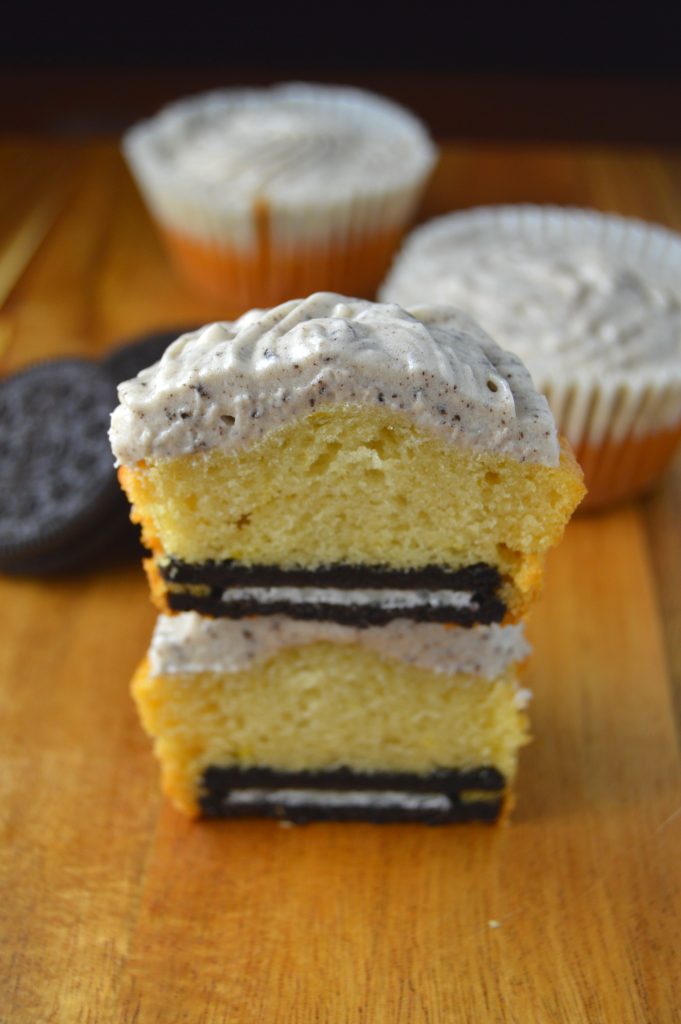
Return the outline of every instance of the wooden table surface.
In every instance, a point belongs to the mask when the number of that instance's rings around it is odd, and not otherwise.
[[[188,823],[159,796],[155,764],[128,694],[128,680],[148,641],[154,618],[139,565],[123,561],[69,579],[0,581],[1,802],[0,1021],[229,1024],[509,1022],[516,1024],[664,1024],[681,1020],[681,961],[678,938],[681,885],[681,791],[677,740],[681,694],[681,464],[652,497],[597,516],[576,518],[549,564],[546,589],[532,621],[535,655],[528,669],[535,742],[522,754],[518,806],[510,828],[324,825],[285,829],[272,822]],[[189,291],[173,274],[114,145],[5,141],[0,144],[0,304],[0,371],[7,372],[39,357],[67,353],[94,354],[139,331],[218,319],[222,310]],[[652,219],[681,230],[681,156],[669,152],[447,145],[421,216],[478,203],[524,201],[582,204]],[[3,274],[23,245],[48,231],[16,287],[2,295]]]

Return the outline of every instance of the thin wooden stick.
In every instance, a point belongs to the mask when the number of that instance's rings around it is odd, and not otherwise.
[[[20,225],[9,243],[0,254],[0,308],[3,307],[39,249],[55,219],[58,211],[58,206],[53,197],[32,210]]]

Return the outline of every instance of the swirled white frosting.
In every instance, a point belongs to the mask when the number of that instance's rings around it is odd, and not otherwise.
[[[265,89],[229,89],[191,97],[171,104],[155,118],[134,127],[124,141],[127,155],[170,181],[205,188],[213,199],[226,206],[262,199],[307,205],[316,198],[326,206],[338,197],[369,196],[426,176],[436,153],[420,120],[383,97],[356,89],[296,83]]]
[[[518,354],[541,384],[559,375],[585,371],[594,374],[648,367],[681,366],[681,283],[664,282],[635,252],[644,246],[624,246],[606,237],[609,218],[602,218],[601,240],[593,229],[598,220],[571,223],[569,215],[551,232],[552,222],[541,223],[541,213],[518,214],[515,220],[492,216],[481,210],[437,219],[412,234],[381,291],[382,299],[408,304],[418,300],[456,305],[478,321],[501,344]]]
[[[450,442],[501,453],[514,459],[556,465],[560,456],[554,422],[545,399],[537,393],[521,361],[501,349],[469,319],[450,307],[424,306],[405,311],[401,307],[345,298],[331,293],[318,293],[304,300],[292,300],[259,315],[251,313],[233,323],[217,323],[181,337],[168,348],[160,361],[119,387],[120,406],[113,412],[110,439],[119,464],[133,465],[140,460],[166,458],[217,448],[245,447],[279,425],[329,404],[377,405],[403,412],[423,428],[437,433]]]
[[[152,675],[191,674],[201,672],[237,672],[275,656],[280,650],[321,642],[359,645],[383,657],[442,673],[464,673],[480,675],[487,679],[495,679],[512,663],[524,659],[530,651],[522,625],[501,626],[496,624],[467,628],[397,619],[381,627],[360,628],[324,621],[302,621],[279,615],[256,617],[239,620],[206,618],[192,611],[173,616],[160,616],[157,621],[149,652]]]

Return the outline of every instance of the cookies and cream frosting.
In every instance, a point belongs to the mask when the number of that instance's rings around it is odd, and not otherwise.
[[[128,163],[152,211],[166,229],[214,245],[249,251],[259,248],[261,231],[266,227],[268,239],[277,246],[323,245],[339,240],[400,229],[412,215],[421,190],[436,158],[436,151],[420,121],[403,108],[379,96],[357,89],[296,83],[265,89],[233,89],[199,95],[174,103],[149,120],[134,126],[124,137],[123,147]]]
[[[517,353],[541,383],[556,374],[603,374],[649,367],[678,367],[681,363],[681,284],[666,280],[637,254],[637,247],[607,236],[608,218],[595,220],[564,215],[564,224],[540,221],[541,213],[521,208],[515,220],[502,209],[497,217],[482,210],[440,218],[417,230],[408,241],[381,293],[385,300],[409,304],[417,300],[455,305],[470,315],[502,345]]]
[[[331,198],[401,187],[406,180],[426,174],[434,159],[434,149],[421,123],[407,111],[385,99],[356,89],[294,83],[266,89],[239,89],[218,91],[180,101],[164,109],[157,117],[134,128],[126,140],[126,148],[135,152],[144,145],[146,159],[155,163],[166,178],[214,193],[225,206],[263,198],[306,205],[316,198],[326,205]]]
[[[521,461],[558,465],[559,450],[555,426],[545,398],[537,393],[520,359],[498,347],[477,325],[452,307],[420,306],[407,311],[398,306],[353,299],[330,293],[319,293],[302,300],[294,300],[264,312],[252,311],[233,323],[215,323],[181,337],[169,347],[159,362],[118,387],[120,404],[112,416],[110,439],[118,464],[133,465],[142,460],[169,458],[216,448],[227,450],[253,443],[275,427],[326,405],[379,405],[407,414],[421,427],[435,432],[448,441],[499,453]]]
[[[322,642],[359,645],[383,657],[441,673],[463,673],[479,675],[491,680],[501,675],[508,666],[527,657],[530,650],[522,625],[480,625],[467,629],[432,623],[416,623],[411,620],[397,619],[384,626],[361,628],[325,621],[300,621],[281,615],[235,620],[206,618],[192,611],[172,616],[159,616],[149,651],[151,675],[178,675],[206,672],[236,672],[249,669],[254,663],[266,661],[284,649]]]

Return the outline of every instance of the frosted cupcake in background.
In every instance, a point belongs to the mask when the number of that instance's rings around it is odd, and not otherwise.
[[[589,492],[584,506],[596,507],[646,491],[658,478],[670,461],[681,437],[681,235],[639,221],[585,210],[529,206],[504,206],[475,209],[440,217],[412,232],[380,292],[380,300],[407,305],[422,302],[456,305],[473,317],[503,346],[517,353],[528,366],[538,388],[547,395],[560,432],[567,436],[583,468]]]
[[[325,289],[366,296],[374,294],[415,209],[436,155],[425,129],[413,115],[386,99],[355,89],[291,83],[263,90],[241,89],[219,91],[188,98],[168,106],[155,117],[132,128],[124,138],[123,149],[134,176],[180,270],[200,288],[224,300],[226,316],[236,315],[253,306],[270,306],[290,298]]]

